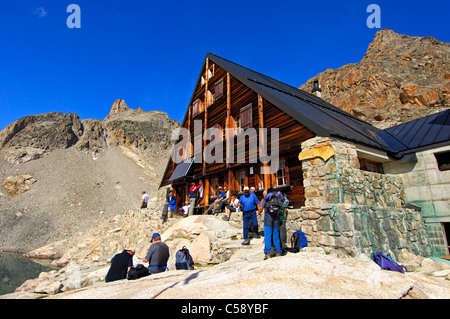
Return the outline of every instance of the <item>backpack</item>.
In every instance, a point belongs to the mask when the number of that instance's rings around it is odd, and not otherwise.
[[[148,276],[150,274],[148,270],[148,268],[141,264],[139,264],[137,265],[132,267],[128,273],[127,275],[127,279],[129,280],[133,280],[138,279],[142,277]]]
[[[307,243],[307,239],[304,233],[300,231],[297,231],[293,233],[291,237],[291,248],[288,248],[288,251],[295,253],[299,252],[302,248],[307,247],[308,241]]]
[[[188,249],[184,246],[183,247],[183,248],[179,250],[176,254],[176,261],[175,265],[177,270],[194,270],[194,262],[191,255],[190,254]]]
[[[272,218],[278,218],[279,214],[280,216],[283,211],[283,209],[284,195],[282,200],[278,195],[274,194],[273,194],[268,201],[265,210],[270,214]]]
[[[403,273],[407,272],[407,268],[405,266],[401,265],[400,265],[395,261],[381,252],[376,252],[371,254],[371,259],[376,263],[384,270],[389,270],[396,271],[402,273]]]

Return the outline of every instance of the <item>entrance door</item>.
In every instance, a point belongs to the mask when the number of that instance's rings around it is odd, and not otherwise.
[[[450,246],[450,223],[446,222],[448,223],[442,223],[444,234],[446,240],[447,250],[447,257],[450,258],[449,254]]]

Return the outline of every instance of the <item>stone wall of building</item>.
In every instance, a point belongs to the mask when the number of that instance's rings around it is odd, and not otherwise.
[[[402,249],[406,249],[418,255],[428,256],[431,252],[426,229],[421,214],[415,210],[401,208],[404,201],[404,191],[402,179],[398,176],[361,171],[355,145],[332,138],[324,137],[317,137],[307,141],[302,144],[303,151],[324,146],[331,146],[335,154],[326,161],[319,157],[303,160],[304,183],[306,199],[306,206],[302,209],[290,211],[287,220],[288,238],[293,231],[302,230],[306,234],[311,245],[340,250],[350,254],[366,253],[380,251],[396,256],[400,253]]]
[[[421,208],[421,213],[424,219],[427,228],[432,249],[435,256],[448,255],[448,244],[443,228],[443,223],[450,223],[450,193],[447,188],[450,183],[450,170],[444,171],[439,170],[435,154],[450,151],[450,146],[445,146],[416,153],[417,162],[411,163],[405,163],[391,162],[385,164],[385,172],[396,174],[401,177],[404,183],[405,195],[407,202]]]

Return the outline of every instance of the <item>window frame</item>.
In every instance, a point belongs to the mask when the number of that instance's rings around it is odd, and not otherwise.
[[[288,175],[287,177],[288,171],[285,159],[280,159],[279,164],[279,168],[277,171],[275,175],[276,179],[276,183],[277,187],[289,186]],[[281,184],[279,182],[280,178],[285,183]],[[280,170],[282,173],[281,178],[279,175]]]
[[[440,171],[445,171],[450,170],[450,151],[443,151],[445,152],[434,153],[434,155],[439,172]]]
[[[244,130],[253,126],[253,110],[252,103],[249,104],[245,106],[240,109],[239,121],[239,126]]]

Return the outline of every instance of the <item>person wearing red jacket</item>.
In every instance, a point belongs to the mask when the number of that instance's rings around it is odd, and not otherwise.
[[[194,210],[196,203],[198,190],[204,185],[200,184],[196,186],[195,182],[192,182],[191,185],[189,192],[189,202],[190,204],[187,216],[190,216],[194,214]]]

